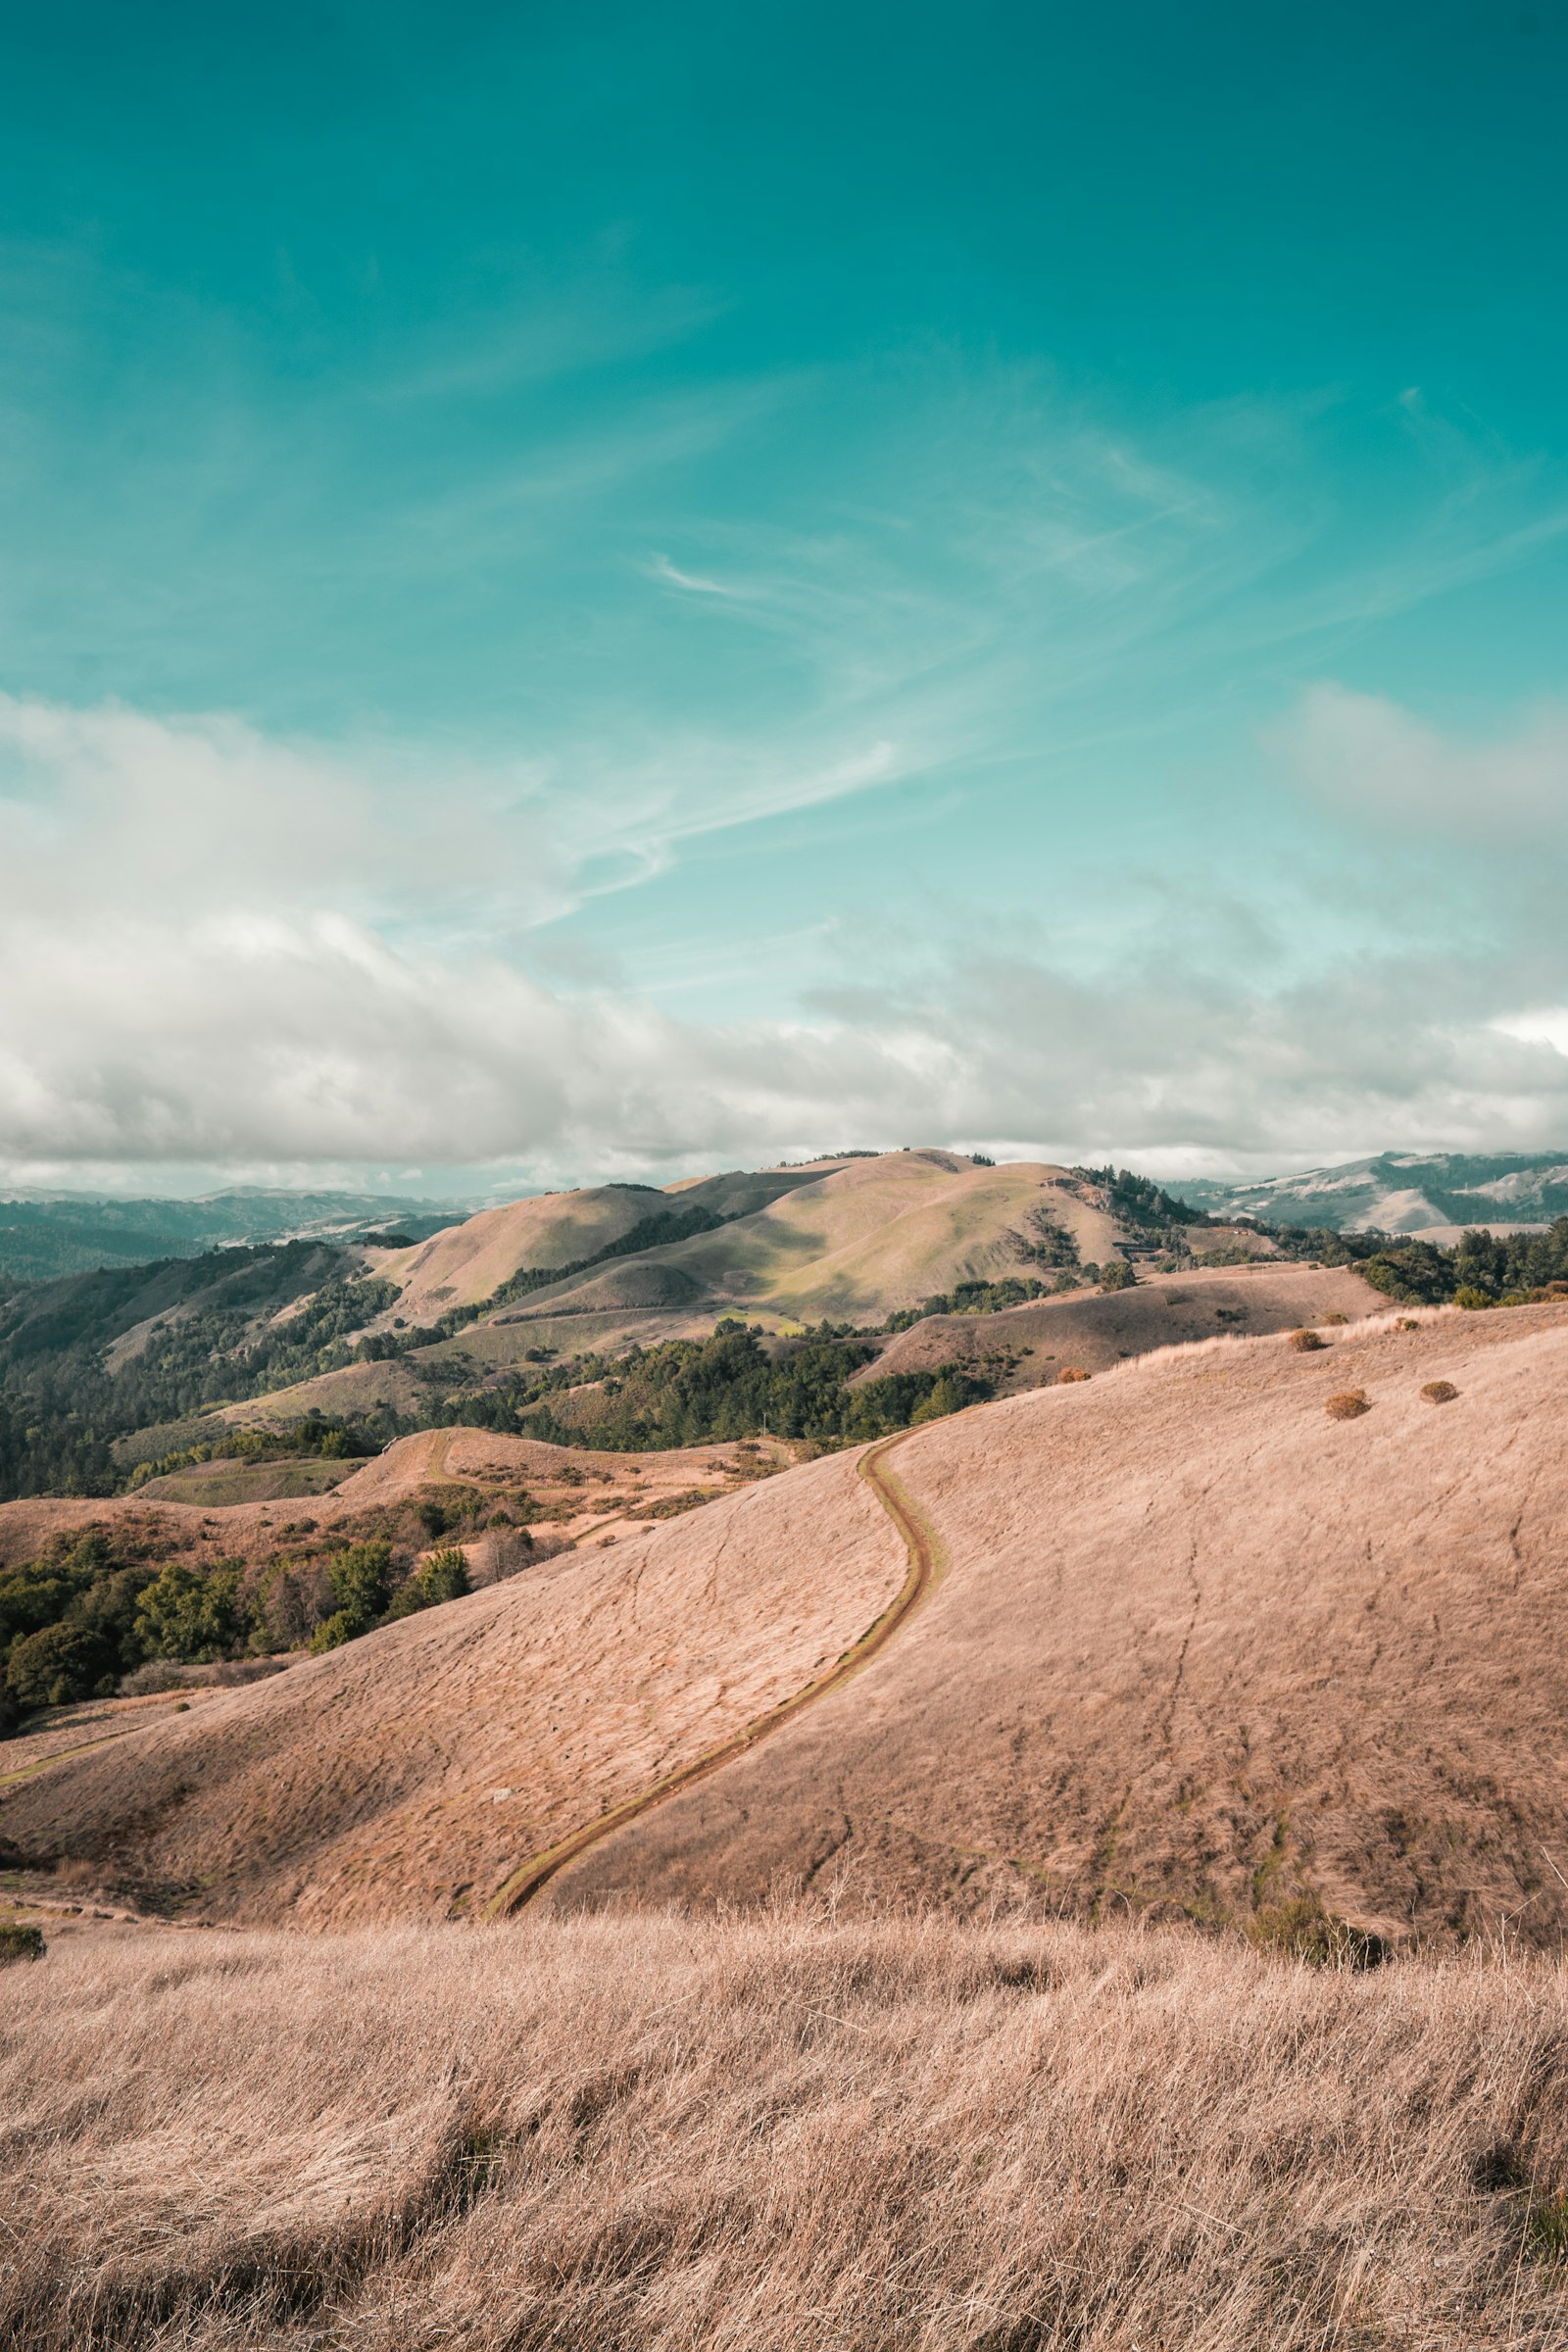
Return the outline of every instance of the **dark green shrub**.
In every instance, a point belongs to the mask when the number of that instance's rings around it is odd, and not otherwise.
[[[100,1633],[89,1627],[64,1622],[44,1628],[13,1643],[7,1660],[6,1683],[15,1700],[24,1709],[60,1705],[84,1699],[114,1688],[117,1660],[112,1647]]]
[[[392,1596],[386,1613],[389,1620],[397,1620],[426,1608],[466,1594],[471,1590],[464,1551],[455,1546],[433,1552]]]
[[[350,1642],[368,1630],[368,1626],[352,1610],[340,1609],[318,1624],[310,1639],[309,1647],[312,1654],[319,1654]]]
[[[312,1652],[318,1654],[361,1636],[372,1629],[382,1618],[390,1598],[390,1542],[371,1539],[350,1546],[330,1560],[327,1570],[328,1587],[339,1607],[317,1626],[309,1642]]]
[[[42,1959],[47,1948],[41,1932],[37,1927],[16,1922],[0,1922],[0,1967],[23,1961]]]
[[[146,1655],[190,1663],[210,1661],[227,1653],[240,1636],[241,1622],[237,1599],[241,1571],[236,1567],[198,1568],[172,1560],[142,1592],[136,1613],[136,1634]]]

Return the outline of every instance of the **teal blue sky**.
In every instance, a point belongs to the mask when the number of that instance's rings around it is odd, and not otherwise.
[[[159,1186],[342,1174],[445,1193],[915,1140],[1126,1160],[1165,1172],[1298,1165],[1383,1148],[1568,1148],[1568,314],[1561,133],[1568,15],[1541,6],[705,7],[74,8],[12,23],[0,111],[0,1169],[15,1183]]]

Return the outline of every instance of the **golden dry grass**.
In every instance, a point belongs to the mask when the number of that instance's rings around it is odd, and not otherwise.
[[[1399,1965],[1369,1976],[1315,1971],[1181,1935],[1062,1926],[1023,1930],[775,1912],[746,1920],[615,1919],[317,1938],[160,1930],[79,1942],[9,1977],[0,2068],[6,2245],[0,2268],[0,2336],[14,2352],[278,2352],[307,2345],[371,2352],[1446,2352],[1560,2346],[1568,2320],[1564,2265],[1549,2254],[1568,2154],[1568,1984],[1548,1963]]]
[[[1561,1529],[1568,1520],[1568,1306],[1350,1326],[1319,1360],[1271,1339],[1210,1342],[922,1426],[898,1442],[889,1464],[945,1563],[932,1594],[857,1679],[575,1858],[537,1899],[554,1904],[765,1901],[773,1887],[846,1886],[845,1901],[1101,1914],[1123,1907],[1237,1921],[1302,1898],[1403,1945],[1509,1933],[1553,1949],[1568,1921],[1568,1854],[1558,1760],[1568,1674],[1561,1639]],[[906,1573],[902,1542],[848,1455],[840,1454],[664,1523],[625,1522],[616,1540],[371,1636],[252,1690],[218,1690],[124,1737],[57,1760],[0,1794],[0,1835],[29,1862],[201,1917],[334,1925],[482,1910],[521,1868],[721,1745],[812,1682],[882,1614]],[[1323,1399],[1353,1380],[1377,1410],[1346,1424],[1326,1419]],[[1420,1392],[1450,1376],[1463,1397],[1436,1416]]]
[[[955,1314],[926,1317],[894,1337],[860,1381],[955,1361],[986,1376],[1003,1395],[1051,1383],[1063,1362],[1098,1373],[1170,1345],[1190,1345],[1217,1335],[1256,1338],[1315,1325],[1346,1325],[1386,1314],[1389,1302],[1349,1267],[1320,1268],[1288,1262],[1165,1274],[1142,1274],[1133,1288],[1107,1293],[1080,1291],[987,1314]]]
[[[844,1886],[844,1899],[1103,1913],[1124,1907],[1234,1919],[1315,1892],[1338,1917],[1405,1944],[1511,1932],[1552,1950],[1568,1924],[1568,1836],[1560,1762],[1568,1669],[1562,1639],[1562,1534],[1568,1511],[1568,1311],[1544,1304],[1490,1315],[1434,1313],[1411,1332],[1366,1322],[1343,1330],[1325,1353],[1298,1354],[1280,1339],[1210,1342],[924,1425],[900,1442],[889,1464],[941,1542],[947,1569],[935,1595],[856,1684],[802,1714],[745,1758],[615,1834],[553,1884],[549,1903],[763,1898],[771,1886]],[[1325,1416],[1325,1396],[1354,1385],[1375,1409],[1347,1423]],[[1463,1396],[1435,1414],[1420,1388],[1450,1377]]]
[[[577,1829],[714,1748],[818,1677],[878,1619],[907,1573],[903,1543],[847,1453],[810,1463],[666,1521],[630,1520],[624,1494],[610,1544],[599,1539],[466,1598],[394,1623],[253,1688],[208,1691],[187,1714],[150,1709],[129,1728],[0,1791],[0,1839],[31,1862],[63,1861],[74,1880],[105,1884],[154,1908],[325,1926],[366,1919],[435,1918],[481,1909],[519,1867]],[[447,1464],[561,1451],[471,1432],[432,1433],[454,1441]],[[627,1476],[646,1462],[662,1478],[730,1456],[700,1448],[657,1457],[577,1455],[586,1468],[610,1459]],[[390,1454],[358,1475],[363,1499],[401,1490]],[[646,1479],[644,1500],[675,1492]],[[8,1741],[0,1767],[25,1742]]]

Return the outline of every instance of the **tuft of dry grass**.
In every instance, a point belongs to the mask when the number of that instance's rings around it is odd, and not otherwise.
[[[1460,1393],[1454,1384],[1440,1378],[1424,1385],[1419,1394],[1431,1403],[1442,1403],[1455,1399]]]
[[[1337,1393],[1326,1399],[1325,1409],[1332,1418],[1346,1420],[1361,1416],[1372,1409],[1364,1391],[1356,1389]]]
[[[8,2257],[0,2272],[0,2336],[14,2352],[242,2352],[348,2344],[363,2352],[1331,2352],[1332,2347],[1548,2347],[1567,2322],[1568,1979],[1553,1963],[1400,1963],[1372,1975],[1301,1965],[1184,1934],[1057,1926],[1025,1931],[781,1911],[742,1921],[650,1916],[327,1937],[157,1930],[70,1947],[19,1978],[0,2058]]]
[[[1323,1349],[1327,1345],[1318,1332],[1308,1328],[1302,1328],[1291,1333],[1288,1344],[1298,1352],[1309,1352]]]

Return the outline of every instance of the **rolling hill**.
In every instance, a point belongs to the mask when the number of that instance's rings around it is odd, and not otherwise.
[[[1203,1180],[1183,1182],[1182,1197],[1215,1215],[1250,1215],[1272,1222],[1350,1232],[1372,1229],[1449,1240],[1461,1229],[1545,1224],[1568,1212],[1568,1152],[1531,1154],[1384,1154],[1303,1173],[1243,1183]]]
[[[209,1918],[322,1922],[466,1915],[532,1897],[553,1906],[767,1899],[773,1887],[839,1886],[843,1901],[1253,1921],[1304,1904],[1390,1939],[1458,1940],[1496,1932],[1547,1945],[1568,1926],[1560,1751],[1568,1705],[1560,1532],[1568,1506],[1568,1307],[1555,1303],[1481,1315],[1450,1310],[1334,1328],[1314,1353],[1273,1336],[1156,1351],[1090,1383],[1037,1390],[917,1428],[867,1456],[839,1453],[384,1630],[259,1687],[222,1692],[16,1782],[0,1806],[0,1836],[24,1858]],[[868,1662],[835,1689],[835,1662],[870,1634]],[[1325,1400],[1353,1390],[1368,1409],[1337,1420]]]

